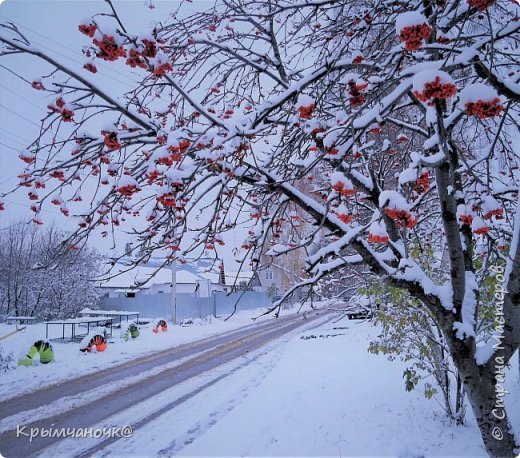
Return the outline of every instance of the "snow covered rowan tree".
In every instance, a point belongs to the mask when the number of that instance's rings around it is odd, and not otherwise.
[[[489,455],[513,457],[515,442],[500,394],[506,364],[520,344],[519,184],[518,113],[520,91],[517,53],[520,23],[517,4],[509,0],[431,0],[403,2],[374,0],[220,0],[207,11],[181,10],[149,30],[127,30],[110,1],[104,13],[77,25],[88,45],[86,62],[82,73],[49,56],[11,24],[3,24],[0,35],[4,55],[23,54],[47,62],[53,71],[30,84],[49,95],[48,115],[43,121],[40,137],[20,156],[28,168],[20,176],[20,186],[27,187],[37,225],[41,222],[40,210],[46,205],[57,205],[65,215],[77,215],[79,226],[69,245],[78,245],[90,232],[123,225],[133,232],[143,262],[156,250],[166,250],[172,260],[204,250],[219,252],[223,233],[241,225],[251,226],[241,259],[259,259],[265,244],[271,242],[281,219],[288,221],[295,205],[314,231],[301,235],[296,227],[286,229],[293,240],[273,255],[301,249],[307,258],[309,276],[301,283],[312,292],[312,286],[345,266],[362,263],[391,286],[405,289],[428,309],[442,331],[461,377]],[[503,289],[495,294],[494,337],[487,341],[476,331],[481,273],[493,264],[501,270]],[[121,100],[95,83],[98,62],[126,65],[129,71],[142,73],[142,81]],[[444,262],[446,278],[436,283],[409,254],[410,245],[430,237],[436,242],[438,262]],[[318,236],[322,247],[315,253],[308,249]],[[310,192],[300,185],[310,181]]]

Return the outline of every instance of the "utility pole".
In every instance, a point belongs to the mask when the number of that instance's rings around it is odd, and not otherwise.
[[[171,290],[171,317],[172,323],[177,324],[177,293],[176,270],[176,259],[174,259],[171,264],[172,281]]]

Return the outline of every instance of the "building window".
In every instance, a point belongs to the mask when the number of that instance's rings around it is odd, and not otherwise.
[[[126,292],[126,297],[129,298],[135,298],[136,294],[135,292],[128,292],[127,294]]]
[[[273,272],[271,270],[267,270],[269,271],[266,271],[265,276],[266,280],[273,280]]]

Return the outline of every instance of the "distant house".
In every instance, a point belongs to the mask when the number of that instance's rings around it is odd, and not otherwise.
[[[99,287],[103,292],[104,297],[134,297],[138,296],[165,293],[170,293],[172,284],[172,272],[170,268],[159,268],[139,266],[127,271],[127,267],[120,266],[115,269],[111,277],[99,283]],[[209,297],[212,289],[209,280],[185,270],[176,270],[176,286],[178,294],[191,294],[201,297]]]
[[[214,292],[229,292],[246,289],[246,285],[250,285],[247,289],[255,291],[263,291],[259,281],[252,272],[224,272],[222,267],[207,266],[200,262],[176,266],[176,289],[178,294],[191,294],[197,297],[209,297]],[[99,286],[103,292],[103,297],[126,297],[130,298],[138,296],[164,293],[169,295],[172,284],[172,271],[170,267],[154,267],[141,265],[130,270],[124,266],[118,266],[114,268],[111,276],[105,280],[100,282]]]
[[[270,260],[264,260],[264,264],[263,268],[259,273],[259,280],[264,290],[266,291],[274,287],[280,296],[291,288],[303,280],[303,269],[299,262],[294,262],[294,259],[286,257],[277,259],[278,263]]]
[[[248,290],[258,292],[265,291],[261,284],[258,277],[254,272],[250,271],[231,271],[227,272],[226,270],[225,275],[225,284],[220,285],[223,291],[231,292],[238,291]]]

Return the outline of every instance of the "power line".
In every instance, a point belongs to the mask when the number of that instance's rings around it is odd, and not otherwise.
[[[28,84],[31,84],[31,82],[27,80],[20,75],[17,74],[17,73],[5,66],[0,64],[0,67],[6,70],[15,76],[23,81]]]
[[[11,136],[12,137],[8,139],[9,141],[17,143],[23,147],[25,147],[28,142],[27,140],[1,127],[0,126],[0,130],[3,131],[3,135]]]
[[[17,138],[18,139],[23,141],[25,145],[26,142],[27,143],[28,140],[25,138],[17,134],[6,129],[2,127],[0,127],[0,130],[2,130],[9,135],[10,135]]]
[[[1,17],[17,25],[18,26],[30,31],[35,34],[51,42],[59,45],[61,49],[66,49],[76,55],[77,51],[67,46],[60,42],[38,32],[16,21],[10,19],[4,15],[0,14],[0,18]],[[100,61],[98,64],[109,71],[121,77],[126,79],[130,82],[134,84],[139,84],[127,76],[115,70],[110,66]],[[84,63],[61,53],[55,50],[56,49],[49,48],[44,45],[39,44],[39,46],[43,48],[51,51],[59,55],[82,65]],[[128,82],[122,81],[112,76],[104,75],[105,76],[126,85],[131,86]]]
[[[21,95],[15,91],[1,84],[0,83],[0,87],[1,87],[5,90],[24,100],[35,107],[44,112],[46,112],[45,108],[44,110],[40,105],[38,105],[29,99]]]
[[[8,199],[2,198],[3,203],[4,202],[7,202],[11,204],[31,209],[31,205],[24,204]],[[48,210],[42,208],[38,211],[48,213],[53,215],[58,216],[61,214],[59,213]]]
[[[17,149],[9,145],[2,142],[0,142],[0,146],[1,145],[10,149],[18,153],[21,153],[22,151],[23,150]]]
[[[0,107],[2,107],[7,110],[11,113],[17,116],[35,126],[38,128],[42,127],[28,118],[18,113],[14,110],[2,104],[0,104]]]

